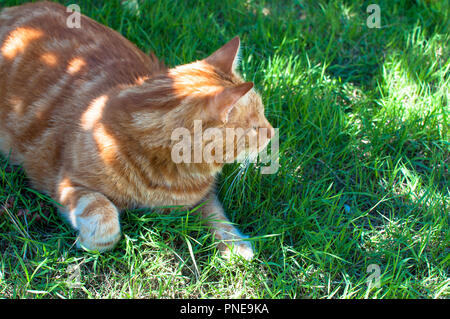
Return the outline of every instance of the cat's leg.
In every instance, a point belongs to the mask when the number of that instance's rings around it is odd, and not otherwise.
[[[65,206],[61,210],[63,215],[67,218],[73,227],[78,231],[79,235],[77,242],[78,247],[82,246],[91,250],[103,251],[112,249],[121,237],[119,218],[119,213],[115,205],[102,194],[97,192],[94,192],[82,187],[73,187],[69,186],[60,189],[59,194],[59,202]]]
[[[236,227],[234,227],[225,215],[223,208],[215,193],[211,192],[204,200],[205,202],[200,208],[202,218],[206,220],[215,239],[219,241],[218,248],[223,256],[226,258],[230,258],[234,254],[241,256],[245,259],[250,260],[253,258],[254,254],[252,246],[250,242],[246,240],[247,237],[241,233],[239,231]]]

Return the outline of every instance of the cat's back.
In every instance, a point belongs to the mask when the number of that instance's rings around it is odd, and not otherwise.
[[[13,72],[20,69],[21,81],[40,71],[65,71],[58,74],[83,75],[84,80],[91,80],[101,72],[115,75],[113,80],[117,83],[130,81],[130,75],[139,76],[143,74],[147,74],[157,67],[156,58],[144,54],[133,44],[115,31],[81,14],[77,23],[73,23],[75,14],[60,4],[49,2],[39,2],[3,9],[0,13],[0,72],[11,80],[14,76]],[[8,82],[9,89],[16,87],[16,82]],[[47,74],[44,78],[50,79],[52,74]],[[121,70],[127,70],[126,74],[121,74]]]
[[[116,32],[83,15],[80,16],[79,25],[69,22],[74,12],[68,12],[64,6],[49,2],[38,2],[3,9],[0,13],[0,151],[6,154],[11,151],[12,161],[22,163],[29,176],[37,180],[44,180],[43,173],[49,176],[56,173],[63,160],[62,152],[76,129],[81,116],[93,100],[117,85],[132,84],[140,78],[158,70],[160,66],[156,59],[143,53],[133,44]]]

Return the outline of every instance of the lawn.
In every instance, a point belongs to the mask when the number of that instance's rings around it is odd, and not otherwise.
[[[262,175],[254,164],[244,171],[237,163],[226,166],[219,179],[220,198],[231,220],[251,238],[257,251],[255,260],[227,262],[221,258],[204,224],[195,216],[184,210],[167,216],[155,210],[124,211],[121,216],[124,237],[113,252],[100,254],[78,250],[73,245],[76,235],[58,214],[52,200],[30,188],[25,174],[20,167],[9,165],[5,157],[0,158],[0,235],[0,298],[23,298],[450,298],[450,233],[449,229],[450,195],[449,89],[450,85],[450,7],[448,1],[379,1],[381,28],[368,28],[368,1],[254,1],[250,0],[192,1],[71,1],[60,1],[66,5],[78,3],[82,13],[118,31],[147,53],[150,49],[170,67],[205,57],[234,36],[239,34],[242,44],[241,71],[245,79],[253,81],[265,101],[267,117],[279,131],[280,167],[276,174]],[[0,7],[27,2],[19,0],[0,0]]]

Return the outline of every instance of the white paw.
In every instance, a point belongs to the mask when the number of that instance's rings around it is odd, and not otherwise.
[[[246,260],[252,260],[254,256],[254,251],[250,241],[230,241],[228,242],[221,242],[218,247],[221,253],[222,257],[223,257],[229,260],[234,256],[238,256],[245,259]]]
[[[96,222],[93,226],[93,223],[89,223],[89,227],[81,227],[79,235],[77,242],[77,247],[101,252],[105,251],[110,250],[114,247],[121,238],[120,227],[118,220],[114,220],[108,223],[104,223]]]

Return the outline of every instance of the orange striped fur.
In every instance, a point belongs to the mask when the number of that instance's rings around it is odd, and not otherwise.
[[[47,1],[3,9],[0,13],[0,150],[5,155],[11,154],[12,161],[23,166],[34,187],[48,194],[65,207],[61,212],[79,233],[79,243],[88,249],[106,250],[114,247],[120,237],[119,211],[125,208],[182,205],[189,207],[205,202],[200,214],[207,219],[224,255],[234,252],[246,258],[251,258],[253,254],[251,246],[237,230],[229,224],[214,191],[215,177],[222,167],[222,163],[175,163],[171,158],[172,141],[171,134],[178,127],[193,128],[194,120],[201,120],[204,128],[215,127],[221,129],[240,127],[249,130],[264,127],[268,129],[267,144],[273,134],[273,129],[264,116],[263,104],[252,83],[246,82],[235,72],[239,41],[236,37],[206,59],[168,69],[152,54],[146,55],[121,35],[85,16],[81,17],[81,28],[69,28],[66,24],[69,14],[63,6]],[[237,242],[232,246],[223,244],[233,240]]]

